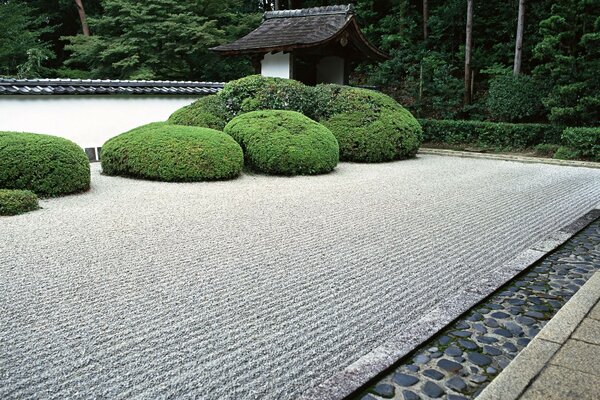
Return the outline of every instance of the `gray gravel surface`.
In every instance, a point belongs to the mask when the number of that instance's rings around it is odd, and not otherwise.
[[[423,155],[415,160],[373,165],[340,164],[332,175],[292,178],[245,175],[235,181],[187,184],[171,184],[101,176],[98,164],[93,165],[92,189],[88,193],[40,202],[43,210],[0,220],[0,398],[121,398],[290,399],[315,386],[403,330],[411,332],[411,326],[441,304],[456,300],[463,287],[487,279],[494,269],[535,242],[594,207],[600,199],[600,170]]]

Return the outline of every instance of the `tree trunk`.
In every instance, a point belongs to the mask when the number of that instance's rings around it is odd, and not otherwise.
[[[464,86],[464,104],[466,105],[471,103],[471,63],[472,41],[472,33],[473,11],[473,0],[467,0],[467,10],[466,33],[465,56]]]
[[[428,35],[428,0],[423,0],[423,5],[422,3],[423,9],[423,39],[427,41]]]
[[[86,36],[90,36],[90,34],[89,27],[87,23],[86,16],[82,0],[75,0],[79,15],[82,27],[83,35]]]
[[[523,35],[524,30],[525,10],[525,0],[520,0],[519,3],[518,17],[518,21],[516,37],[515,52],[514,63],[514,67],[513,71],[514,75],[519,75],[521,72],[522,55]]]

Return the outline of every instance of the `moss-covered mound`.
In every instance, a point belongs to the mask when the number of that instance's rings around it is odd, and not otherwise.
[[[222,97],[217,95],[210,95],[203,97],[191,104],[176,111],[169,117],[168,121],[170,124],[203,127],[214,129],[222,131],[226,124],[232,118],[226,107]]]
[[[297,112],[276,110],[247,112],[235,118],[227,124],[224,131],[235,139],[243,148],[247,164],[257,171],[271,174],[284,175],[318,174],[329,172],[334,169],[338,162],[339,156],[339,150],[337,141],[331,132],[324,126]]]
[[[0,189],[0,216],[9,216],[16,215],[35,210],[39,208],[37,195],[30,190],[20,190]]]
[[[299,112],[311,118],[315,118],[315,88],[303,84],[295,80],[278,78],[266,77],[258,75],[252,75],[227,83],[218,95],[227,106],[228,110],[235,115],[246,112],[261,110],[287,110]]]
[[[110,175],[118,175],[165,181],[196,181],[229,179],[238,176],[243,166],[243,154],[239,145],[229,136],[221,132],[207,128],[173,125],[162,122],[157,122],[139,127],[108,140],[102,148],[101,159],[103,173]]]
[[[40,196],[49,197],[79,192],[89,189],[90,183],[90,170],[88,158],[83,150],[76,144],[66,139],[54,136],[30,133],[6,132],[0,132],[0,188],[30,190]]]
[[[370,90],[333,85],[320,85],[316,88],[319,93],[318,104],[320,122],[329,128],[338,140],[341,160],[360,162],[380,162],[403,159],[413,157],[417,152],[422,140],[422,130],[420,125],[410,112],[405,109],[389,96]]]

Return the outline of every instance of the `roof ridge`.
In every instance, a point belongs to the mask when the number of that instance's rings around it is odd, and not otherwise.
[[[354,14],[354,9],[352,4],[347,4],[343,5],[335,5],[300,9],[269,11],[265,12],[263,18],[265,19],[299,17],[313,16],[328,15],[337,15],[341,14],[346,16]]]
[[[117,85],[125,87],[148,87],[152,86],[159,87],[175,87],[179,86],[192,87],[221,87],[225,84],[221,82],[187,81],[155,80],[133,80],[91,79],[50,78],[28,79],[6,78],[0,78],[0,86],[29,86],[33,85],[50,86],[72,85],[83,86],[106,86]]]

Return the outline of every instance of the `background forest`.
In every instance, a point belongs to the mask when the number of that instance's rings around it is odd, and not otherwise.
[[[352,79],[354,84],[375,86],[392,95],[421,118],[454,119],[472,119],[514,122],[549,122],[562,125],[600,126],[600,0],[504,0],[492,1],[470,0],[359,0],[354,2],[358,19],[367,37],[392,57],[379,65],[359,65]],[[222,59],[208,51],[209,47],[236,39],[258,26],[263,11],[272,9],[276,4],[258,0],[0,0],[0,76],[31,78],[35,77],[192,80],[226,81],[253,73],[249,61],[237,58]],[[279,9],[346,3],[342,1],[305,0],[285,2],[280,0]],[[521,60],[518,69],[514,62],[520,4],[524,17]],[[472,15],[472,44],[469,64],[465,58],[468,4]]]

